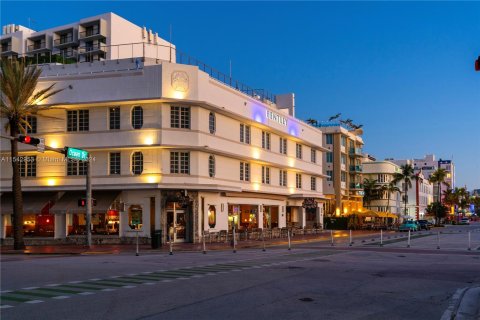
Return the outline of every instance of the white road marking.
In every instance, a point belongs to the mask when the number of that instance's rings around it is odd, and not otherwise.
[[[0,293],[8,293],[13,291],[10,290],[2,290],[4,291],[0,291]]]
[[[71,296],[55,296],[57,297],[53,297],[53,299],[67,299]]]
[[[102,279],[97,278],[91,278],[93,279],[89,279],[89,281],[98,281]]]
[[[60,284],[49,284],[45,286],[51,287],[60,286]]]
[[[4,309],[11,308],[14,306],[8,305],[2,305],[1,307],[0,305],[0,309]]]
[[[40,288],[38,287],[25,287],[27,288],[22,288],[22,290],[32,290]]]
[[[172,282],[172,280],[162,280],[162,282]]]
[[[152,282],[148,282],[144,283],[144,285],[153,285],[156,283]]]
[[[149,274],[154,273],[149,271],[147,272],[142,272],[142,274]]]
[[[71,281],[67,283],[76,284],[80,283],[83,281]]]
[[[30,301],[24,302],[26,303],[33,304],[45,302],[41,300],[32,300]]]
[[[82,292],[77,294],[82,295],[92,295],[96,293],[91,292]]]
[[[107,291],[107,292],[116,290],[111,288],[105,288],[107,289],[102,289],[102,291]]]

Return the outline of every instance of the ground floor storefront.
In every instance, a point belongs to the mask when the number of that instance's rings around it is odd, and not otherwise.
[[[94,243],[133,243],[138,235],[141,243],[148,243],[154,235],[160,237],[162,244],[171,241],[178,243],[199,243],[205,234],[223,232],[229,233],[234,227],[237,232],[246,232],[273,231],[288,228],[305,229],[322,227],[324,205],[322,199],[300,197],[294,198],[284,195],[263,194],[240,192],[214,192],[195,190],[172,190],[150,189],[148,190],[94,190],[92,194],[95,203],[92,208],[91,229]],[[31,244],[60,243],[84,243],[87,229],[84,191],[78,190],[62,191],[56,192],[23,192],[24,211],[23,228],[26,241]],[[0,239],[7,239],[2,242],[7,244],[13,235],[13,202],[11,192],[1,193]]]

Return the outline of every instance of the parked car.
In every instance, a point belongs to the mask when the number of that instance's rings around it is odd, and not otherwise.
[[[422,229],[427,230],[429,230],[431,227],[431,223],[427,220],[418,220],[419,229],[422,230]]]
[[[420,230],[420,225],[419,227],[418,221],[412,220],[406,220],[399,226],[398,231],[416,231]]]
[[[467,218],[462,218],[459,222],[458,224],[463,225],[468,225],[470,224],[470,220]]]

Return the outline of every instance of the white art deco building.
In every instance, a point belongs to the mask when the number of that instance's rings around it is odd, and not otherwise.
[[[324,151],[321,131],[295,118],[294,94],[271,95],[262,90],[254,90],[176,51],[173,45],[113,14],[109,13],[72,24],[38,32],[24,34],[21,43],[38,36],[50,43],[53,50],[63,31],[67,30],[74,48],[81,48],[89,37],[101,37],[105,54],[86,57],[82,50],[73,55],[74,63],[44,63],[38,89],[54,84],[65,90],[45,101],[58,107],[30,118],[32,136],[44,138],[47,146],[61,148],[68,146],[88,150],[93,158],[93,198],[97,199],[93,211],[92,227],[95,241],[121,242],[133,237],[132,229],[139,230],[142,238],[148,238],[153,230],[163,230],[164,242],[167,231],[173,230],[176,242],[198,242],[204,232],[226,230],[234,226],[244,230],[285,228],[290,225],[305,229],[321,225],[324,199],[322,160]],[[22,157],[22,178],[25,232],[33,237],[49,237],[61,242],[74,242],[85,233],[85,208],[78,205],[85,193],[85,167],[82,162],[66,161],[63,155],[53,152],[38,153],[32,146],[20,145]],[[3,160],[1,167],[1,238],[11,237],[11,164]],[[9,141],[1,139],[1,150],[3,159],[9,155]],[[127,55],[128,43],[141,43],[140,50]],[[2,44],[13,36],[2,36]],[[117,35],[129,35],[125,40]],[[18,55],[30,53],[22,50]]]

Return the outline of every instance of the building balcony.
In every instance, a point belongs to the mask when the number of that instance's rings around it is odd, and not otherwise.
[[[357,156],[361,156],[363,155],[362,150],[362,148],[349,148],[349,154],[352,155]]]
[[[15,52],[13,49],[11,44],[7,45],[2,45],[1,48],[1,56],[6,56],[18,54],[18,52]]]
[[[88,30],[79,32],[79,40],[90,41],[103,38],[106,38],[106,34],[99,29],[94,29],[92,30]]]
[[[363,188],[363,184],[359,183],[350,183],[350,189],[362,190]]]
[[[46,41],[40,41],[42,42],[35,43],[27,46],[27,52],[30,53],[38,53],[47,52],[51,51],[51,49],[49,45],[48,45]]]
[[[354,172],[361,173],[363,171],[362,166],[358,165],[350,165],[349,170],[350,172]]]
[[[107,51],[107,45],[106,45],[102,43],[98,43],[89,46],[79,47],[78,50],[78,54],[81,55],[91,54],[106,53]]]
[[[59,49],[69,47],[73,45],[77,44],[77,43],[73,37],[74,36],[68,36],[70,37],[59,38],[54,40],[54,47]]]

